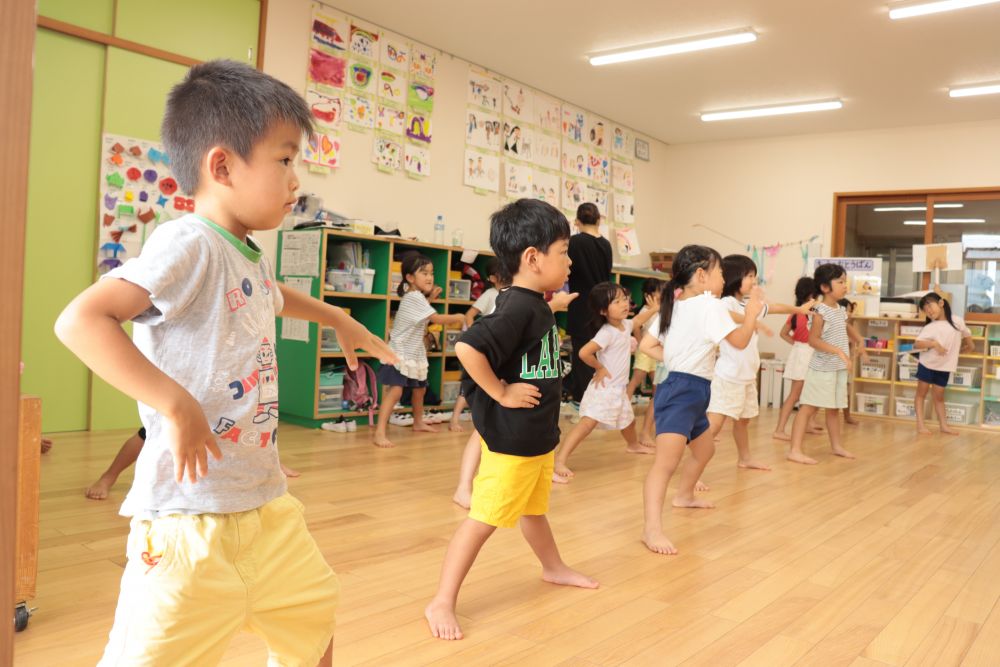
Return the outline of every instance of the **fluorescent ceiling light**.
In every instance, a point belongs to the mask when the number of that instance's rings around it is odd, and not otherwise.
[[[901,212],[926,211],[926,206],[891,206],[889,207],[877,207],[873,209],[876,212]],[[957,203],[943,203],[934,205],[934,209],[945,209],[962,208],[965,204]]]
[[[891,19],[900,19],[954,10],[995,3],[1000,0],[936,0],[926,1],[889,4],[889,15]]]
[[[982,218],[934,218],[934,224],[983,224],[987,221]],[[904,225],[915,226],[925,226],[926,222],[923,220],[908,220],[903,223]]]
[[[1000,93],[1000,82],[993,84],[989,84],[949,89],[949,96],[953,98],[984,95],[995,94]]]
[[[715,112],[706,112],[701,114],[701,121],[708,122],[736,119],[792,114],[839,109],[844,105],[840,99],[823,101],[780,105]]]
[[[598,66],[632,61],[689,52],[747,43],[756,41],[757,35],[750,27],[736,30],[691,37],[631,47],[590,55],[588,60],[592,66]]]

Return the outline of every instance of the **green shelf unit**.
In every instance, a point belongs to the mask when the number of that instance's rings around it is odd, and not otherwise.
[[[646,280],[650,278],[655,278],[666,281],[669,277],[664,273],[634,269],[614,268],[612,273],[614,281],[626,288],[630,294],[633,302],[637,307],[641,308],[644,304],[643,286]]]

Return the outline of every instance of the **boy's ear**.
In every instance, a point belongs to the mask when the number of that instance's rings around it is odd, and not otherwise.
[[[524,250],[521,256],[521,266],[525,267],[532,271],[538,271],[539,253],[538,248],[531,246]]]
[[[220,146],[213,146],[208,152],[204,158],[204,162],[207,166],[209,175],[213,181],[227,186],[231,186],[231,178],[230,169],[232,158],[231,154],[226,150]]]

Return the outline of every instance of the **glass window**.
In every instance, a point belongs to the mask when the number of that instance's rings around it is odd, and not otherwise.
[[[961,243],[963,261],[960,271],[946,271],[941,274],[942,289],[952,292],[956,309],[970,313],[985,313],[1000,314],[1000,199],[963,199],[959,200],[936,201],[933,230],[933,243]]]
[[[921,275],[913,273],[912,245],[924,243],[926,206],[922,200],[915,202],[896,202],[881,204],[851,204],[846,207],[846,225],[844,257],[873,257],[882,259],[882,289],[880,294],[884,297],[898,296],[921,289]],[[918,220],[922,225],[908,224]]]

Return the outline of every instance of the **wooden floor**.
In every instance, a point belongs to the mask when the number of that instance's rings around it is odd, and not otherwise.
[[[304,473],[289,486],[306,505],[311,531],[343,584],[334,664],[343,665],[867,665],[1000,666],[1000,435],[967,431],[957,437],[915,439],[911,425],[870,421],[847,429],[846,446],[861,457],[853,462],[829,457],[826,436],[812,436],[806,451],[821,460],[815,468],[784,463],[781,446],[768,438],[775,414],[765,412],[751,430],[753,448],[776,468],[770,473],[736,470],[733,446],[727,434],[705,476],[716,510],[668,510],[667,531],[681,552],[673,557],[652,555],[640,542],[642,481],[651,457],[624,455],[617,433],[596,434],[576,451],[574,483],[553,490],[550,518],[565,560],[601,581],[600,591],[569,589],[541,583],[536,562],[516,530],[499,531],[485,548],[463,588],[459,609],[467,639],[453,644],[429,638],[421,610],[433,593],[446,544],[464,513],[450,502],[464,436],[448,434],[413,436],[405,429],[393,429],[399,448],[381,451],[369,445],[366,432],[339,434],[282,426],[282,460]],[[94,665],[111,624],[121,574],[127,521],[116,513],[130,478],[121,481],[108,502],[87,501],[80,492],[111,459],[127,432],[57,435],[54,450],[43,457],[38,612],[16,640],[16,663],[19,667]],[[263,645],[255,636],[240,635],[226,655],[225,665],[264,665]]]

